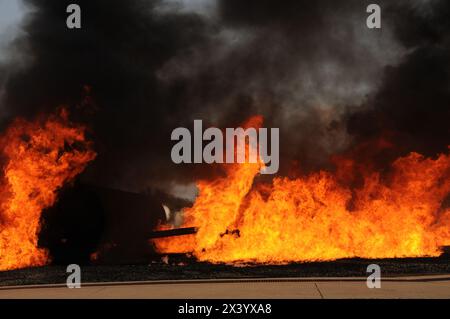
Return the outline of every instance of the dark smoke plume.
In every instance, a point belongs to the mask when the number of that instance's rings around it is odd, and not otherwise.
[[[141,191],[147,187],[168,189],[174,183],[183,184],[212,174],[210,166],[175,166],[170,159],[170,133],[175,127],[192,125],[193,119],[201,119],[210,126],[235,127],[252,114],[263,114],[269,127],[279,127],[281,131],[281,174],[289,174],[292,163],[297,161],[303,171],[326,167],[331,154],[343,152],[366,140],[387,135],[399,146],[399,153],[414,151],[433,153],[445,150],[449,140],[450,79],[449,74],[449,1],[380,1],[383,11],[382,30],[370,30],[365,26],[369,1],[299,0],[217,0],[216,12],[207,15],[178,10],[159,0],[110,1],[106,0],[53,1],[49,0],[23,0],[31,10],[23,22],[23,32],[13,44],[14,52],[21,52],[16,62],[1,66],[3,127],[15,116],[31,117],[38,113],[53,111],[56,106],[66,104],[72,106],[72,115],[90,126],[99,157],[82,178],[90,182],[124,189]],[[80,4],[82,11],[82,30],[67,30],[65,7],[72,2]]]
[[[2,79],[4,89],[3,110],[7,115],[6,122],[17,116],[31,117],[41,112],[52,112],[59,104],[69,105],[76,120],[86,121],[92,130],[99,158],[87,174],[89,178],[100,183],[118,187],[130,187],[147,181],[141,176],[159,178],[168,173],[165,169],[170,161],[170,134],[172,127],[178,126],[177,119],[183,118],[185,111],[176,88],[161,86],[155,72],[172,57],[187,51],[198,43],[205,41],[206,25],[196,14],[158,13],[159,1],[150,0],[128,1],[88,0],[76,2],[82,7],[82,30],[68,30],[66,26],[66,7],[71,1],[51,1],[29,0],[24,1],[31,10],[23,24],[24,34],[14,44],[22,54],[26,66],[20,68],[13,65],[2,66],[7,79]]]
[[[358,141],[363,141],[377,136],[388,135],[396,147],[397,155],[412,151],[416,151],[431,156],[441,152],[445,152],[450,144],[450,33],[450,3],[446,1],[426,1],[414,3],[403,1],[394,6],[387,6],[388,19],[393,19],[391,23],[396,38],[408,51],[398,65],[386,67],[381,84],[378,90],[366,103],[362,111],[349,115],[348,130],[351,135],[356,136]]]

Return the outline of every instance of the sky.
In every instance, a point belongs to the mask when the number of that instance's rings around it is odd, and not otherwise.
[[[0,0],[0,29],[2,29],[15,22],[20,16],[23,10],[21,10],[19,2],[19,0]]]
[[[25,10],[21,5],[20,0],[0,0],[0,60],[2,59],[4,47],[12,40],[17,33],[18,29],[18,25],[20,21],[23,16]]]

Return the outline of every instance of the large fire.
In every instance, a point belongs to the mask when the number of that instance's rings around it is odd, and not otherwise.
[[[0,189],[0,271],[26,267],[43,265],[49,262],[49,256],[47,250],[38,247],[38,235],[40,228],[40,219],[42,210],[52,205],[56,201],[57,190],[84,170],[88,162],[95,158],[95,154],[90,148],[90,143],[86,142],[83,127],[71,124],[68,120],[66,111],[62,110],[60,114],[30,122],[20,119],[15,120],[0,138],[3,173]]]
[[[297,178],[277,177],[270,183],[259,183],[254,181],[260,170],[260,164],[237,164],[226,166],[226,177],[213,180],[197,182],[199,194],[192,208],[184,208],[184,227],[198,227],[198,234],[154,240],[159,253],[191,252],[198,260],[213,262],[238,262],[279,263],[332,260],[351,257],[378,258],[437,256],[441,253],[440,247],[450,244],[450,208],[444,204],[450,193],[450,155],[442,154],[433,159],[412,153],[393,162],[389,172],[381,173],[369,167],[364,168],[353,160],[343,157],[335,160],[336,172],[321,171]],[[358,186],[348,186],[356,174],[361,174],[362,183]],[[170,228],[166,224],[162,229]]]

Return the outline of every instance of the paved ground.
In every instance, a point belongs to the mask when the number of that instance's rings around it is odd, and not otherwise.
[[[81,265],[82,275],[82,281],[94,283],[115,282],[155,281],[168,280],[212,280],[262,278],[300,278],[323,277],[362,277],[367,276],[367,267],[371,264],[376,264],[380,266],[383,278],[405,276],[440,275],[450,274],[450,256],[437,258],[415,258],[383,259],[373,260],[353,258],[326,262],[315,262],[281,265],[270,265],[248,264],[244,267],[222,264],[211,264],[190,259],[183,256],[171,256],[164,261],[153,261],[148,264],[126,265]],[[46,266],[0,272],[0,286],[13,286],[55,284],[65,284],[68,274],[66,270],[67,265],[50,265]]]
[[[184,299],[233,298],[243,299],[248,298],[313,298],[317,299],[324,298],[416,298],[450,299],[450,275],[408,277],[394,277],[383,280],[381,289],[367,289],[365,278],[287,278],[265,279],[213,280],[195,280],[163,281],[91,284],[85,284],[79,289],[69,289],[63,285],[52,285],[9,287],[0,287],[0,298],[115,298],[119,299],[136,298],[142,299],[153,298],[161,298],[165,299],[176,298]]]

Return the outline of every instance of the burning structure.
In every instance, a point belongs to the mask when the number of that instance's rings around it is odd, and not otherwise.
[[[256,1],[216,0],[197,8],[184,1],[177,5],[168,0],[133,0],[110,5],[108,0],[78,0],[83,12],[83,29],[69,31],[64,24],[68,1],[23,0],[27,13],[14,40],[0,54],[1,157],[2,175],[0,186],[0,271],[78,259],[114,263],[145,262],[154,247],[158,253],[190,253],[198,260],[216,263],[254,262],[275,264],[357,257],[378,258],[440,256],[443,246],[450,245],[450,132],[448,122],[450,118],[449,24],[450,6],[447,0],[383,2],[383,31],[366,29],[365,1],[284,1],[262,0]],[[260,176],[261,163],[210,165],[175,165],[170,158],[170,131],[200,118],[210,127],[233,127],[247,121],[247,127],[259,127],[263,118],[267,127],[280,127],[280,169],[277,176]],[[180,209],[180,225],[165,223],[163,206],[168,200]],[[185,195],[194,189],[193,184],[198,186],[198,197]],[[169,238],[153,238],[163,234],[181,235]],[[68,105],[61,111],[55,112],[56,105]]]

